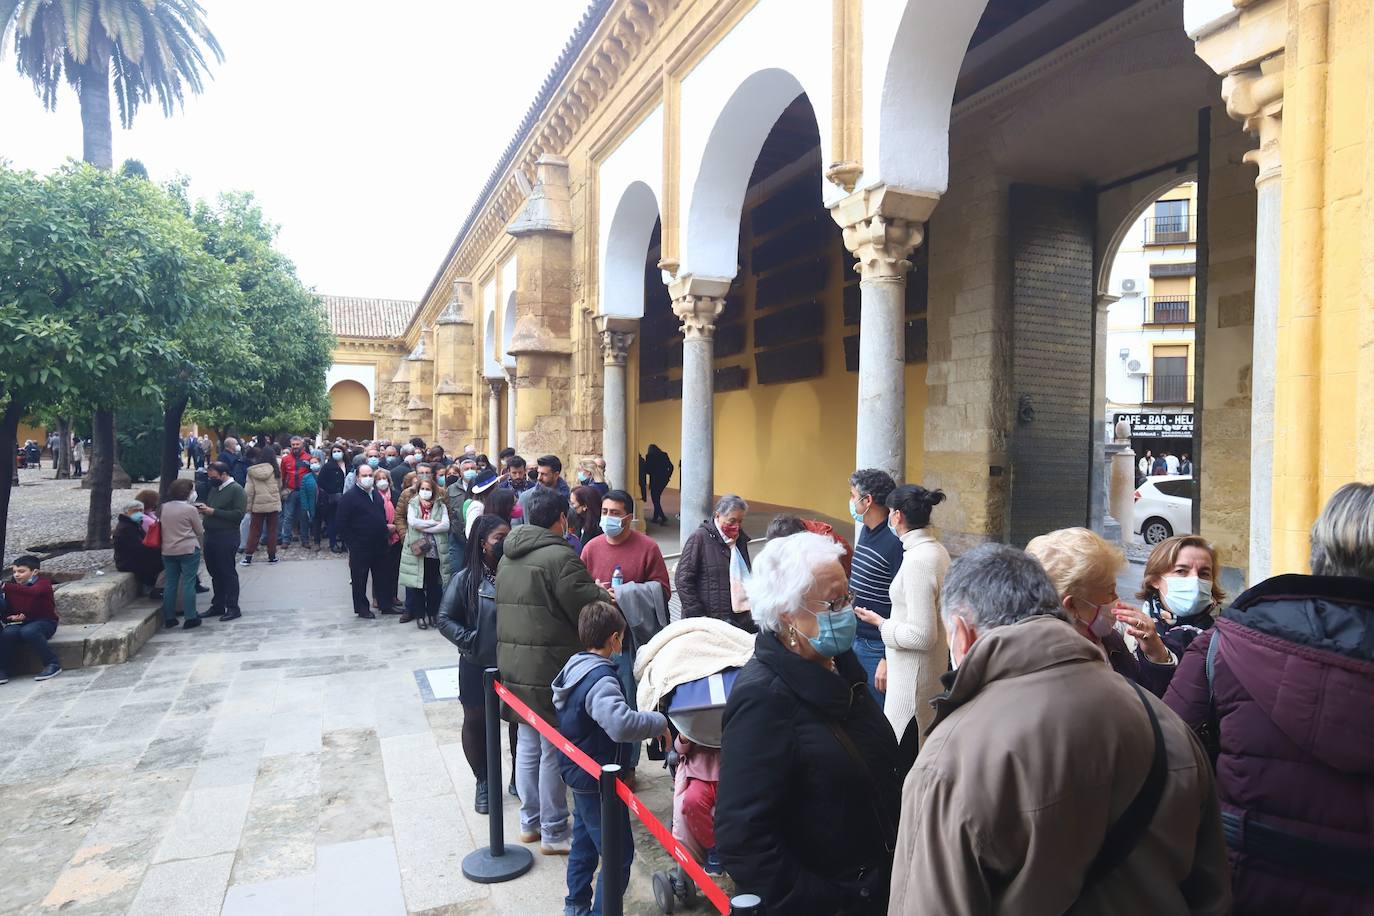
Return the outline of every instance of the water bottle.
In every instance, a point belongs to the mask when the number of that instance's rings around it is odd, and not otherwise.
[[[613,589],[618,589],[623,583],[623,575],[621,566],[617,565],[614,569],[611,579],[611,585]]]

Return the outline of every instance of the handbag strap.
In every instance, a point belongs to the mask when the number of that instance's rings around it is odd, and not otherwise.
[[[827,719],[827,723],[838,741],[858,767],[863,777],[864,785],[876,788],[877,784],[868,765],[849,735],[837,720]],[[883,834],[884,846],[888,853],[896,852],[897,828],[874,794],[870,794],[870,803]]]
[[[1127,808],[1109,828],[1099,852],[1087,869],[1080,896],[1109,873],[1128,857],[1145,833],[1155,814],[1162,796],[1167,774],[1167,756],[1163,734],[1156,714],[1143,689],[1136,683],[1130,682],[1145,708],[1153,734],[1154,748],[1151,765],[1141,788]]]

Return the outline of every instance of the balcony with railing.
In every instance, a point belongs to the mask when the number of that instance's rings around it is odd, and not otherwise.
[[[1196,226],[1195,217],[1184,214],[1145,218],[1145,231],[1144,246],[1153,246],[1191,244],[1196,241]]]
[[[1194,376],[1190,374],[1167,374],[1153,374],[1142,378],[1142,404],[1157,405],[1178,405],[1191,404],[1193,399]]]
[[[1144,312],[1142,324],[1147,325],[1176,325],[1193,323],[1195,319],[1194,304],[1194,296],[1190,294],[1167,294],[1144,297]]]

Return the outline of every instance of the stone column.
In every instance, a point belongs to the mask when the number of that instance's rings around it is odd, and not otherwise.
[[[613,487],[628,489],[627,401],[626,366],[629,349],[633,342],[638,322],[634,319],[598,316],[596,320],[600,335],[604,366],[603,387],[603,416],[602,455],[606,462],[606,474]]]
[[[516,238],[516,323],[507,353],[515,358],[520,395],[516,419],[520,442],[530,459],[542,454],[571,455],[572,381],[572,223],[569,199],[569,165],[563,158],[546,155],[537,160],[537,181],[524,208],[506,232]]]
[[[1110,458],[1110,486],[1109,509],[1111,516],[1107,522],[1114,520],[1118,527],[1116,534],[1123,545],[1131,543],[1134,530],[1134,499],[1136,464],[1136,457],[1130,444],[1131,430],[1129,423],[1123,420],[1115,426],[1114,442],[1105,448]]]
[[[1250,543],[1247,578],[1253,584],[1270,576],[1272,561],[1275,401],[1278,341],[1278,317],[1280,293],[1282,170],[1280,139],[1282,125],[1283,61],[1282,53],[1253,66],[1231,72],[1223,79],[1222,92],[1229,115],[1243,123],[1246,130],[1259,136],[1260,147],[1246,154],[1245,161],[1258,165],[1256,227],[1254,313],[1251,380]]]
[[[1095,304],[1094,329],[1094,374],[1092,408],[1094,420],[1092,430],[1090,476],[1090,528],[1106,538],[1112,529],[1108,515],[1108,452],[1102,424],[1106,422],[1107,343],[1110,306],[1121,298],[1115,295],[1099,293]]]
[[[500,396],[504,383],[504,379],[488,377],[489,394],[488,413],[488,447],[487,452],[489,460],[494,462],[500,450]]]
[[[517,409],[517,396],[516,373],[514,368],[507,368],[507,446],[518,450]],[[488,456],[494,461],[496,456]]]
[[[448,305],[436,320],[435,337],[435,424],[437,441],[452,449],[471,438],[473,431],[471,412],[471,369],[474,356],[474,330],[473,326],[474,300],[472,282],[465,277],[454,281]]]
[[[714,460],[713,424],[713,344],[714,322],[724,308],[724,300],[731,283],[730,279],[698,277],[686,275],[669,284],[674,312],[681,321],[684,338],[681,411],[680,538],[682,543],[712,512],[714,496],[713,464]]]
[[[910,252],[923,241],[925,223],[939,198],[881,186],[857,192],[832,205],[832,216],[842,228],[845,247],[856,257],[861,292],[856,445],[856,468],[883,468],[900,483],[905,477],[905,292]]]

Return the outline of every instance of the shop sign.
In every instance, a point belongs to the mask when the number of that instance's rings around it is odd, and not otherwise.
[[[1191,438],[1193,434],[1194,416],[1192,412],[1166,414],[1162,413],[1114,413],[1113,425],[1125,419],[1131,426],[1132,438],[1153,439],[1168,439]]]

